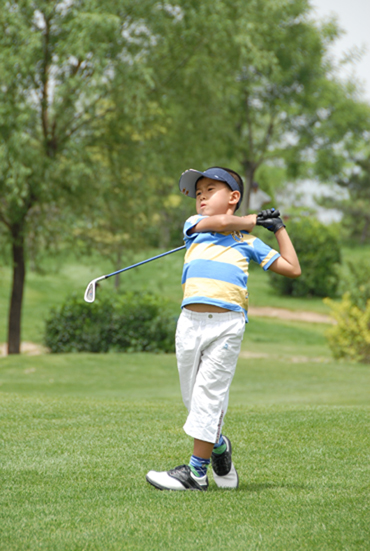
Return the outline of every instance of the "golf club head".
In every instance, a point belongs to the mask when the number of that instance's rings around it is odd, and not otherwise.
[[[84,300],[89,303],[93,303],[95,299],[96,293],[96,283],[101,280],[106,278],[105,277],[107,276],[102,276],[91,281],[88,285],[85,292],[84,296]]]

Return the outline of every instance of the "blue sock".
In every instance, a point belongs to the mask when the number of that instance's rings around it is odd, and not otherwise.
[[[207,470],[208,466],[210,463],[210,459],[206,459],[198,457],[199,456],[192,455],[190,459],[189,465],[192,471],[196,476],[201,477],[205,476],[207,474]]]
[[[227,448],[226,442],[223,438],[222,433],[220,436],[219,442],[214,445],[213,452],[217,454],[222,454]]]

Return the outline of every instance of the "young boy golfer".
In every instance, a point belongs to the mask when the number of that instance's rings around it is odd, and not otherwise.
[[[176,334],[176,352],[182,397],[189,414],[184,427],[185,432],[194,439],[193,454],[188,465],[181,465],[171,470],[162,472],[150,471],[145,478],[149,483],[161,490],[206,490],[208,486],[207,469],[211,462],[215,483],[222,488],[237,488],[238,476],[232,460],[232,449],[230,440],[221,433],[228,404],[229,390],[234,374],[247,319],[248,301],[247,283],[249,262],[253,260],[262,267],[291,278],[298,277],[301,272],[298,258],[278,211],[268,210],[258,215],[239,217],[233,214],[239,206],[243,195],[243,182],[239,175],[229,169],[214,167],[202,172],[191,169],[182,174],[179,184],[182,193],[196,199],[197,215],[189,217],[184,226],[184,236],[187,250],[182,277],[184,296]],[[280,253],[249,234],[258,223],[275,233]]]

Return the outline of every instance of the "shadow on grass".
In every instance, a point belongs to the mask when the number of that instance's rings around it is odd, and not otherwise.
[[[260,493],[266,490],[279,490],[283,489],[292,490],[307,490],[310,488],[306,485],[290,483],[277,483],[267,482],[265,483],[241,483],[239,486],[238,491],[253,493]]]

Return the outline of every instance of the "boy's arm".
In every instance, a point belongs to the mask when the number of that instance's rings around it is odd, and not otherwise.
[[[279,247],[281,256],[274,261],[269,268],[271,271],[290,278],[298,278],[301,274],[301,270],[298,258],[296,252],[285,227],[281,227],[275,234]]]
[[[217,215],[209,216],[199,221],[189,232],[190,236],[192,233],[207,232],[212,231],[220,233],[230,231],[246,231],[251,232],[256,225],[257,215],[253,214],[241,217],[228,214]]]

